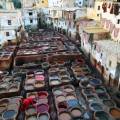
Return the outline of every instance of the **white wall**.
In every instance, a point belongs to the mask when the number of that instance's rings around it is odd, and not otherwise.
[[[33,26],[37,27],[38,22],[37,17],[37,10],[31,10],[27,9],[29,10],[25,9],[23,15],[24,25],[27,26]],[[32,15],[29,15],[29,13],[32,13]],[[32,19],[32,23],[30,22]]]
[[[0,17],[1,15],[0,20],[0,27],[1,25],[0,30],[0,37],[1,35],[0,39],[1,43],[2,43],[8,40],[15,40],[16,38],[16,34],[15,30],[19,30],[18,29],[22,24],[23,26],[23,22],[21,18],[22,18],[21,13],[20,11],[12,11],[10,12],[6,10],[1,10],[0,13]],[[12,21],[11,22],[11,24],[8,24],[8,20]],[[8,33],[8,36],[5,34]]]
[[[78,7],[82,7],[83,5],[83,0],[76,0],[75,3],[76,6]]]

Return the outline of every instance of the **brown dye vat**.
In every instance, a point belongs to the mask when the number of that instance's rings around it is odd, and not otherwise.
[[[64,97],[66,96],[60,95],[56,97],[56,101],[58,102],[62,102],[65,101],[66,98]]]
[[[36,93],[30,93],[26,96],[29,97],[35,98],[36,97]]]
[[[67,112],[63,112],[61,113],[60,113],[58,117],[59,119],[60,120],[72,120],[72,119],[71,115]]]
[[[65,76],[69,74],[65,71],[61,71],[59,74],[62,76]]]
[[[113,107],[110,111],[110,114],[115,118],[120,118],[120,109],[114,108]]]
[[[27,73],[26,77],[29,78],[33,78],[34,77],[34,73]]]
[[[45,84],[42,82],[36,82],[34,85],[35,88],[39,88],[44,87]]]
[[[80,109],[78,108],[74,108],[71,110],[71,114],[73,118],[77,118],[81,116],[81,114],[82,114]]]

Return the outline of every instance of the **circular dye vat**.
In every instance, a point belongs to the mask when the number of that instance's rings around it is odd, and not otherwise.
[[[49,63],[45,62],[42,64],[42,68],[45,69],[49,68]]]
[[[96,103],[91,103],[89,107],[90,107],[91,110],[95,112],[100,111],[104,110],[103,109],[101,105],[102,104]]]
[[[107,107],[111,107],[110,108],[115,106],[115,103],[111,100],[103,100],[104,105],[109,106]]]
[[[93,102],[96,101],[97,103],[97,98],[93,95],[89,95],[88,97],[87,95],[87,99],[89,102]]]
[[[52,85],[57,85],[61,84],[60,80],[51,80],[50,83]]]
[[[80,109],[78,108],[74,108],[71,110],[71,114],[73,118],[79,118],[81,115],[82,114]]]
[[[94,93],[89,89],[85,89],[84,88],[83,93],[87,95],[92,95]]]
[[[92,120],[92,113],[90,112],[85,112],[83,116],[83,119],[86,120]]]
[[[0,107],[0,113],[4,112],[7,108],[7,106],[3,106],[5,105],[1,106]]]
[[[65,92],[70,93],[74,91],[74,88],[71,86],[66,86],[64,89]]]
[[[61,102],[59,103],[58,104],[58,108],[61,109],[67,109],[67,103],[65,102]]]
[[[18,90],[18,86],[14,86],[10,88],[9,91],[10,92],[16,92]]]
[[[108,94],[106,93],[100,93],[102,94],[98,94],[98,97],[103,100],[108,100],[109,98]]]
[[[44,87],[45,84],[40,82],[36,82],[34,85],[35,88],[39,88]]]
[[[60,113],[58,117],[59,117],[59,120],[72,120],[72,118],[70,114],[66,112],[61,112],[63,113]]]
[[[26,110],[26,113],[28,116],[33,115],[36,113],[36,109],[33,107],[29,108]]]
[[[45,77],[42,75],[35,75],[35,80],[40,81],[44,81]]]
[[[98,120],[112,120],[108,114],[106,112],[102,111],[100,112],[96,112],[95,114],[95,118]]]
[[[120,109],[116,108],[112,108],[110,111],[110,113],[115,119],[119,118],[120,120]]]
[[[17,114],[18,113],[14,110],[7,110],[9,111],[5,111],[3,114],[3,118],[6,120],[14,119]]]
[[[74,107],[78,106],[78,100],[71,100],[67,101],[69,107]]]
[[[106,92],[105,88],[101,87],[99,87],[95,88],[96,92],[96,93],[100,94],[98,93],[105,93]]]
[[[48,113],[43,113],[38,115],[37,120],[49,120],[49,117]]]
[[[48,93],[46,91],[42,91],[38,93],[38,95],[40,99],[44,99],[48,97]]]
[[[37,112],[40,113],[48,112],[49,111],[49,107],[48,104],[40,104],[42,105],[38,105],[37,108]]]
[[[29,96],[27,97],[34,98],[36,97],[36,93],[31,93],[27,95]]]
[[[72,100],[76,99],[75,95],[71,94],[69,95],[67,95],[66,98],[68,100]]]
[[[62,93],[62,90],[56,89],[55,91],[54,89],[54,94],[57,95],[62,95],[63,91]]]
[[[61,102],[65,101],[66,98],[64,97],[66,96],[60,95],[56,97],[56,101]]]
[[[84,82],[80,82],[80,87],[85,88],[89,85],[89,82],[87,81],[82,81]]]
[[[34,88],[34,85],[30,84],[27,84],[25,87],[26,90],[30,90]]]
[[[101,80],[97,79],[92,79],[89,81],[91,85],[96,86],[98,86],[102,84]]]
[[[38,116],[33,115],[31,116],[30,116],[26,119],[29,120],[38,120],[37,117]]]

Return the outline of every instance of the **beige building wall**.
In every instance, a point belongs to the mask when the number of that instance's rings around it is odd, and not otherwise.
[[[93,19],[99,21],[100,21],[102,12],[102,3],[104,2],[100,1],[96,1],[95,4],[96,5],[92,8],[87,8],[87,17],[91,19]]]

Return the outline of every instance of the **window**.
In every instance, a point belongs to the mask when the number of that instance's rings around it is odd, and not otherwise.
[[[73,14],[73,18],[75,21],[76,17],[76,13]]]
[[[6,32],[6,36],[10,36],[9,32]]]
[[[8,25],[11,25],[11,20],[8,20]]]
[[[99,17],[99,14],[96,15]]]
[[[32,16],[34,14],[31,12],[29,12],[29,16]]]
[[[94,47],[94,50],[96,50],[96,44]]]
[[[120,24],[120,19],[118,19],[117,24]]]
[[[100,6],[98,6],[98,10],[100,10]]]
[[[33,23],[33,20],[30,20],[30,23]]]
[[[112,63],[113,62],[109,61],[109,67],[111,67]]]
[[[103,55],[101,52],[101,60]]]

